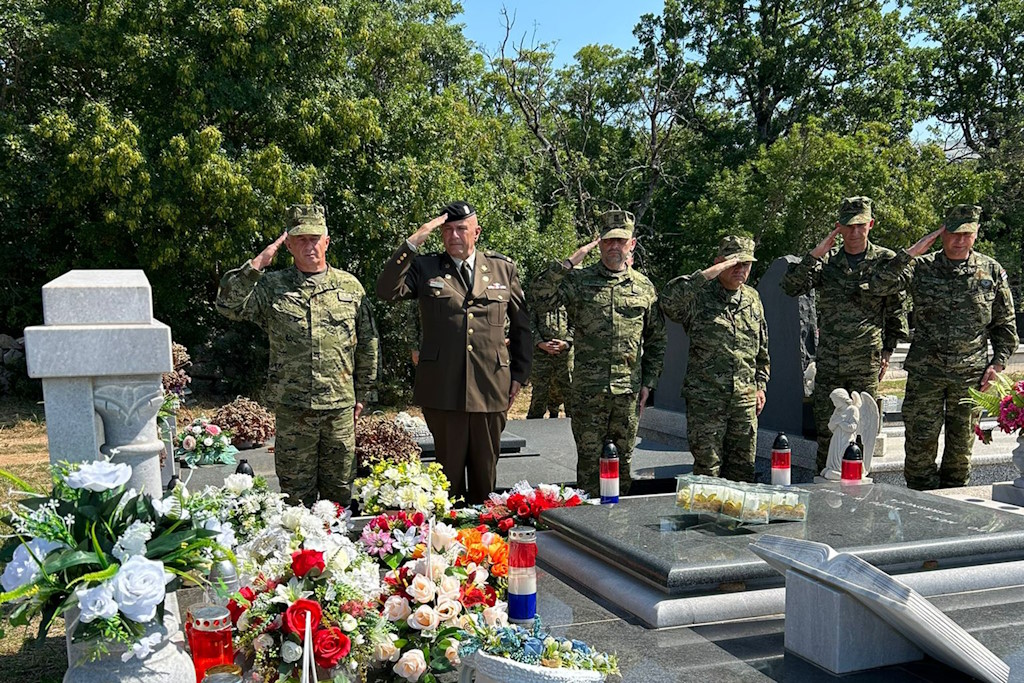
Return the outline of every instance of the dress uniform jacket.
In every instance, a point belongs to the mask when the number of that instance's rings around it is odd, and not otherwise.
[[[516,266],[510,259],[498,253],[477,251],[471,289],[467,291],[452,259],[447,253],[418,254],[404,242],[389,259],[377,281],[377,296],[383,300],[418,299],[422,329],[419,363],[417,367],[414,400],[420,407],[441,410],[475,412],[505,412],[508,406],[509,389],[513,380],[525,384],[529,377],[532,354],[530,323]],[[506,319],[509,323],[508,330],[509,345],[504,344]]]

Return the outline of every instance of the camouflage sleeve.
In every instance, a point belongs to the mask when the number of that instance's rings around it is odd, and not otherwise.
[[[670,281],[663,290],[659,300],[661,309],[666,317],[682,325],[684,329],[688,329],[692,320],[693,308],[699,293],[708,283],[700,271],[695,271],[692,275],[678,277]]]
[[[643,335],[643,352],[641,362],[641,386],[653,389],[657,386],[664,364],[664,358],[667,346],[667,336],[664,319],[657,296],[655,296],[645,314],[645,321]]]
[[[988,326],[988,333],[993,349],[992,364],[997,364],[1005,367],[1017,347],[1019,340],[1016,328],[1014,302],[1005,271],[998,266],[999,272],[996,276],[997,287],[992,312],[992,319]]]
[[[876,296],[887,296],[906,291],[909,287],[913,277],[915,258],[905,250],[901,250],[895,257],[878,265],[873,274],[869,286],[869,291]]]
[[[219,287],[216,302],[217,311],[222,315],[232,320],[252,322],[264,328],[264,321],[265,301],[258,285],[264,273],[253,268],[248,261],[240,267],[227,272],[222,278]]]
[[[357,313],[356,328],[356,338],[354,387],[356,401],[365,405],[378,401],[375,388],[379,365],[379,338],[369,297],[364,293]]]
[[[512,263],[509,281],[509,302],[507,308],[507,313],[510,366],[511,379],[525,385],[529,379],[533,353],[533,346],[529,313],[526,306],[525,296],[520,283],[517,268]]]
[[[545,270],[540,273],[534,281],[531,302],[538,310],[553,310],[559,306],[565,304],[561,290],[567,276],[571,271],[563,266],[561,262],[552,262]]]
[[[530,291],[527,297],[527,301],[529,308],[533,346],[558,337],[557,331],[551,329],[548,322],[550,310],[557,310],[548,308],[550,296],[538,296],[547,294],[543,280],[545,273],[541,273],[530,282]]]
[[[780,286],[784,293],[792,297],[808,294],[820,284],[820,277],[823,265],[823,259],[818,259],[809,253],[799,262],[790,264],[780,282]]]
[[[760,319],[759,340],[759,346],[756,358],[755,381],[757,390],[761,391],[765,390],[770,377],[770,366],[769,345],[767,321],[762,307]]]
[[[896,347],[899,342],[909,339],[909,328],[905,304],[906,294],[902,292],[885,296],[884,308],[883,349],[884,353],[891,353]]]

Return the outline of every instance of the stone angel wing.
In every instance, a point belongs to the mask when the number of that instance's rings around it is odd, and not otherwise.
[[[864,476],[868,476],[871,468],[871,462],[877,436],[879,432],[881,416],[878,409],[878,405],[872,395],[866,392],[861,392],[860,420],[858,430],[863,446],[863,453],[864,463],[863,468]]]

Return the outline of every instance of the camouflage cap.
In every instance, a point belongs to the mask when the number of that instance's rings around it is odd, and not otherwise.
[[[461,221],[466,219],[476,214],[475,208],[467,202],[461,201],[454,201],[441,208],[438,215],[447,214],[446,223]]]
[[[633,237],[634,225],[634,215],[628,211],[616,210],[612,210],[604,213],[599,216],[600,224],[600,239],[613,239],[620,238],[629,239]]]
[[[286,225],[289,236],[314,235],[327,235],[326,214],[324,206],[313,204],[296,204],[288,207],[286,211]]]
[[[982,211],[982,207],[968,204],[959,204],[950,209],[944,222],[946,231],[950,233],[969,232],[977,232],[980,226],[980,219]]]
[[[838,222],[842,225],[849,225],[869,223],[872,219],[872,202],[871,198],[864,196],[857,196],[845,198],[841,201],[838,214]]]
[[[754,257],[754,242],[752,238],[746,236],[728,235],[722,238],[719,248],[718,256],[726,260],[730,258],[735,258],[740,262],[754,262],[758,260]]]

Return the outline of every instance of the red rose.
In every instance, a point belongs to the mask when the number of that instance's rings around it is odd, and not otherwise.
[[[300,599],[288,607],[283,616],[283,624],[286,631],[299,635],[301,639],[304,635],[306,620],[306,615],[310,614],[310,622],[313,630],[316,630],[322,618],[322,610],[320,605],[315,601],[307,599]]]
[[[466,609],[471,608],[477,605],[486,605],[486,597],[483,591],[478,587],[474,585],[467,585],[465,584],[460,587],[460,601]]]
[[[578,495],[575,494],[563,503],[567,507],[573,507],[578,505],[582,502]]]
[[[413,514],[412,519],[412,524],[416,526],[422,525],[426,520],[425,516],[422,512],[418,511]]]
[[[507,532],[511,529],[514,524],[514,521],[511,517],[502,519],[498,522],[498,526],[499,530]]]
[[[334,626],[318,630],[313,637],[313,651],[316,664],[321,667],[328,670],[337,666],[338,662],[348,654],[351,648],[350,638],[344,634],[340,628]]]
[[[516,510],[516,514],[520,517],[526,518],[530,516],[531,512],[530,507],[525,504],[519,506]]]
[[[292,569],[295,576],[301,578],[314,568],[318,570],[318,573],[323,573],[325,566],[323,551],[309,550],[299,550],[292,554]]]
[[[230,600],[227,607],[230,613],[233,624],[237,623],[238,619],[251,605],[252,600],[255,598],[255,592],[251,587],[245,586],[238,592],[242,598],[241,602],[235,599]]]

